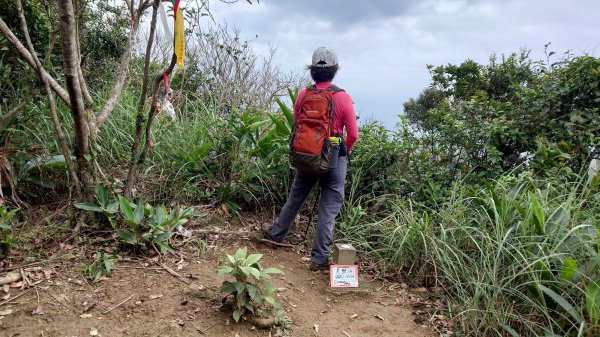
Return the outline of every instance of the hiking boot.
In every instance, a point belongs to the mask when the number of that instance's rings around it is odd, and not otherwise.
[[[309,268],[312,271],[322,271],[329,270],[330,268],[330,264],[328,263],[324,264],[320,264],[312,262]]]

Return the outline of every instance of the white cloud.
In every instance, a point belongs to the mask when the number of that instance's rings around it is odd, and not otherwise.
[[[261,0],[260,4],[248,5],[244,0],[234,4],[215,3],[211,5],[217,23],[225,20],[239,29],[251,42],[256,51],[266,53],[272,45],[279,47],[275,59],[284,70],[302,72],[314,49],[322,44],[337,49],[342,68],[335,82],[352,94],[358,112],[381,120],[390,128],[397,120],[396,115],[402,112],[402,103],[420,92],[431,81],[425,64],[459,63],[469,58],[485,64],[491,54],[510,54],[524,48],[533,49],[532,56],[541,59],[544,55],[543,45],[552,41],[551,49],[560,53],[570,50],[577,54],[587,53],[598,54],[600,25],[597,15],[600,11],[600,1],[594,0],[571,1],[547,0],[518,1],[514,0],[444,0],[404,1],[384,0],[373,2],[361,0]]]

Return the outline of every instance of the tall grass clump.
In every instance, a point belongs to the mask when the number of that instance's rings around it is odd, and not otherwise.
[[[528,172],[517,176],[505,175],[485,186],[455,185],[446,202],[436,210],[409,203],[394,202],[394,211],[386,217],[375,221],[359,221],[353,226],[341,228],[340,234],[359,245],[366,253],[385,262],[384,266],[427,278],[432,275],[447,300],[449,312],[464,334],[475,336],[597,336],[600,332],[600,272],[599,263],[600,177],[596,176],[570,183],[560,178],[536,180]]]
[[[291,110],[283,105],[279,111],[269,112],[251,108],[243,110],[231,109],[227,115],[221,114],[210,100],[200,100],[181,95],[176,97],[177,121],[172,121],[165,113],[158,113],[151,132],[152,146],[144,163],[135,195],[143,195],[146,200],[155,203],[170,203],[174,201],[189,203],[210,203],[229,211],[235,212],[243,208],[266,208],[282,202],[286,195],[291,176],[287,160],[289,135],[291,128]],[[99,181],[106,183],[118,193],[122,186],[130,163],[139,93],[133,88],[125,88],[114,112],[97,134],[92,150],[94,165]],[[31,117],[10,131],[19,160],[15,164],[17,172],[26,172],[20,168],[28,166],[27,162],[44,163],[51,159],[59,162],[61,157],[50,117],[40,111],[45,108],[42,102],[32,106]],[[59,184],[65,184],[66,168],[63,158],[60,172],[44,173],[35,180],[27,176],[19,181],[34,181],[39,189],[47,189]],[[60,120],[69,121],[70,115],[65,107],[61,105],[59,110]],[[71,123],[64,123],[65,134],[72,135]],[[17,186],[24,191],[32,188],[29,184]]]
[[[233,110],[226,116],[217,113],[215,107],[209,102],[194,100],[186,100],[179,105],[177,121],[172,121],[165,115],[159,115],[153,127],[152,138],[154,146],[149,153],[140,189],[153,196],[157,201],[168,202],[174,199],[198,202],[215,202],[227,210],[235,212],[245,206],[253,207],[268,206],[283,199],[288,176],[287,149],[288,130],[280,130],[276,125],[286,120],[280,112],[271,115],[263,111],[252,109],[241,111]],[[104,166],[126,165],[129,161],[135,115],[128,101],[122,100],[121,110],[104,129],[97,147],[103,150]],[[122,130],[122,125],[129,125],[128,129]]]

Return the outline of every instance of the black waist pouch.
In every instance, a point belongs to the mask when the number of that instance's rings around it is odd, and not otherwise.
[[[341,144],[340,145],[339,157],[346,156],[347,156],[347,147],[345,143],[346,142],[342,140]]]

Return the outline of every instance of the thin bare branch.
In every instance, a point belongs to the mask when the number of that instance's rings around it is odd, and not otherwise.
[[[141,139],[144,121],[144,116],[143,112],[148,88],[150,61],[156,27],[159,3],[160,0],[154,0],[152,6],[153,6],[152,17],[150,27],[150,32],[147,43],[142,88],[136,116],[136,122],[134,138],[132,146],[131,158],[130,165],[125,188],[125,196],[130,199],[132,193],[138,159],[138,151]],[[139,7],[142,8],[142,3]]]
[[[149,0],[140,0],[140,5],[138,9],[138,12],[141,13],[145,11],[147,9],[153,6],[153,2],[152,2]],[[168,0],[160,0],[163,1],[167,1],[171,2]]]
[[[48,46],[46,51],[46,55],[45,55],[43,60],[42,61],[42,65],[46,65],[49,60],[53,50],[56,42],[56,38],[55,37],[59,30],[57,29],[52,29],[49,34],[49,41]]]
[[[146,125],[145,132],[145,136],[146,136],[144,148],[142,154],[140,155],[139,164],[143,163],[150,147],[151,141],[151,129],[154,118],[158,110],[158,95],[159,91],[163,78],[163,74],[170,75],[175,67],[177,58],[174,52],[171,61],[169,65],[163,72],[156,76],[155,80],[151,106]]]
[[[77,50],[77,69],[81,90],[86,108],[86,111],[90,117],[93,112],[91,108],[93,104],[93,99],[89,91],[88,86],[82,71],[81,65],[82,59],[81,55],[80,38],[80,19],[82,11],[82,6],[81,1],[77,0],[72,0],[74,10],[75,28],[75,39]]]
[[[36,65],[34,60],[32,56],[25,46],[23,45],[6,24],[0,16],[0,31],[8,40],[12,44],[15,49],[21,56],[25,60],[35,69]],[[53,77],[48,74],[43,68],[42,73],[44,77],[48,80],[50,86],[57,94],[69,107],[70,103],[69,95],[56,81]]]
[[[108,99],[96,120],[95,125],[96,130],[101,127],[113,111],[122,91],[125,82],[127,77],[127,72],[131,58],[133,42],[137,33],[139,22],[139,18],[143,15],[142,11],[132,17],[132,24],[125,49],[125,53],[123,54],[119,68],[117,72],[117,77]]]
[[[62,128],[56,109],[56,103],[50,87],[49,82],[43,75],[43,67],[34,49],[27,26],[21,0],[17,0],[17,7],[22,29],[29,51],[33,58],[36,65],[35,69],[36,69],[40,79],[44,86],[49,103],[52,119],[58,139],[60,148],[63,155],[69,171],[72,177],[78,195],[81,195],[81,184],[74,164],[71,158],[71,154],[67,144],[65,135]]]
[[[144,147],[138,159],[137,150],[141,141],[141,134],[136,134],[136,138],[134,140],[134,146],[132,149],[132,162],[130,165],[125,192],[127,197],[132,197],[131,193],[135,179],[135,174],[138,165],[142,164],[145,160],[151,145],[151,130],[153,121],[155,116],[158,111],[158,94],[163,78],[163,74],[170,75],[175,67],[177,58],[174,52],[171,61],[167,68],[165,69],[156,76],[154,86],[151,105],[146,122],[145,131],[145,140]]]
[[[1,116],[0,117],[0,130],[4,128],[7,123],[20,112],[26,106],[28,102],[26,101],[21,101],[17,106],[12,109],[7,113]]]
[[[93,105],[93,99],[90,93],[80,65],[81,61],[81,56],[78,57],[79,60],[78,63],[78,73],[79,81],[81,86],[81,90],[83,95],[86,106],[90,106]],[[87,109],[89,113],[90,111],[91,113],[91,109]],[[78,49],[78,54],[80,55],[80,51]]]
[[[133,15],[133,5],[131,0],[124,0],[125,3],[127,7],[129,12],[130,12],[130,15]]]
[[[56,36],[59,31],[58,28],[55,27],[53,18],[52,17],[48,3],[44,0],[40,0],[40,4],[44,7],[47,19],[50,25],[50,29],[48,39],[48,46],[43,60],[41,61],[42,65],[47,64],[52,54],[56,40]]]

